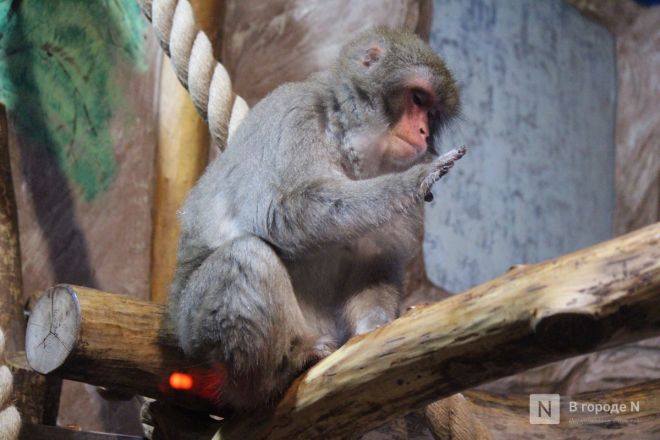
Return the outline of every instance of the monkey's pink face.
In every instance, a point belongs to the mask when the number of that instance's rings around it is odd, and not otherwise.
[[[406,88],[404,96],[404,107],[402,117],[391,130],[391,135],[386,156],[393,162],[403,166],[412,164],[422,156],[428,149],[429,127],[429,116],[435,104],[435,97],[429,85],[422,81],[417,81]]]

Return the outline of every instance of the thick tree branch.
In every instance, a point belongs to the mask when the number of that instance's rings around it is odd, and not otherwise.
[[[233,420],[221,432],[223,439],[338,438],[356,435],[382,424],[391,418],[468,388],[546,363],[633,340],[660,334],[660,222],[629,234],[571,254],[539,264],[520,268],[445,301],[416,311],[362,337],[354,338],[295,382],[277,408],[258,419]]]

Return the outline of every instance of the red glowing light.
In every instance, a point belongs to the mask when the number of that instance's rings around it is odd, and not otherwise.
[[[169,380],[170,387],[174,389],[181,390],[188,390],[192,389],[193,385],[193,379],[190,375],[183,373],[175,372],[170,375]]]

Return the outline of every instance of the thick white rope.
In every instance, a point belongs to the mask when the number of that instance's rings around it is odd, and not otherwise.
[[[244,99],[234,93],[228,73],[222,64],[215,60],[211,43],[207,35],[198,28],[194,18],[193,10],[188,0],[137,0],[145,15],[151,20],[157,37],[163,49],[170,57],[177,76],[180,81],[189,92],[196,109],[207,122],[214,142],[223,151],[228,139],[234,132],[247,113],[249,108]]]
[[[8,367],[0,364],[0,439],[7,440],[14,440],[18,439],[21,423],[20,416],[17,410],[12,404],[12,374]],[[0,360],[2,360],[4,355],[5,340],[2,329],[0,329]]]

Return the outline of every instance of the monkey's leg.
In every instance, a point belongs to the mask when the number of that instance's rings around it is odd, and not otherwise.
[[[230,405],[238,409],[254,407],[266,404],[276,397],[308,364],[328,355],[323,348],[316,346],[318,338],[306,323],[296,299],[288,274],[280,259],[268,245],[256,237],[249,236],[237,239],[215,250],[190,277],[182,295],[176,322],[178,335],[185,352],[197,356],[207,356],[211,362],[223,363],[227,370],[227,378],[219,394],[219,403]]]
[[[365,234],[389,222],[395,213],[407,214],[418,206],[429,191],[432,185],[449,171],[453,164],[465,154],[465,147],[451,151],[431,163],[419,164],[402,173],[395,173],[362,180],[353,180],[346,178],[338,178],[319,180],[295,191],[291,191],[269,207],[266,222],[266,235],[271,242],[291,256],[304,254],[311,249],[315,249],[331,243],[348,243]]]
[[[398,314],[400,292],[394,285],[386,283],[381,283],[364,289],[349,299],[346,303],[344,309],[344,315],[349,327],[350,336],[366,333],[390,322],[396,318]]]

